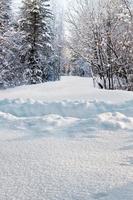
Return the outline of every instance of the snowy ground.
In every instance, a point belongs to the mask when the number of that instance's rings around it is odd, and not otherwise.
[[[121,91],[108,91],[93,89],[92,80],[87,78],[65,77],[59,82],[32,86],[26,86],[0,91],[0,200],[93,200],[97,199],[104,200],[133,200],[133,93]]]

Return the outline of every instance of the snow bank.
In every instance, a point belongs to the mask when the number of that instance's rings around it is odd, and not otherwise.
[[[9,113],[18,117],[34,117],[47,115],[51,114],[60,115],[64,117],[86,118],[90,118],[95,117],[99,114],[106,112],[111,112],[113,113],[118,112],[126,115],[133,116],[133,100],[122,103],[116,104],[107,103],[103,102],[91,101],[63,101],[55,102],[57,101],[52,102],[48,102],[31,100],[20,100],[22,99],[10,100],[6,99],[4,100],[0,100],[0,111],[7,113]]]
[[[32,132],[33,136],[36,134],[44,136],[59,135],[63,137],[66,136],[70,136],[79,137],[79,135],[89,135],[91,131],[108,130],[124,130],[133,131],[133,101],[131,101],[119,104],[114,104],[102,102],[90,101],[92,102],[86,101],[71,101],[51,102],[47,102],[31,100],[19,100],[21,99],[14,100],[10,100],[6,99],[0,101],[0,120],[2,127],[10,127],[13,131],[14,129],[24,131],[22,130],[26,130],[26,133]]]

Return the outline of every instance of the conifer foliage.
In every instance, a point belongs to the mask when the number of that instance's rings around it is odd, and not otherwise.
[[[52,42],[51,35],[52,35],[50,27],[50,22],[52,18],[52,14],[50,10],[50,7],[49,0],[23,0],[22,15],[23,17],[20,21],[20,30],[22,34],[22,45],[21,60],[24,64],[24,69],[25,67],[24,73],[26,81],[30,84],[34,84],[43,82],[48,81],[49,77],[49,71],[48,60],[49,60],[53,50],[51,42]]]
[[[11,3],[10,0],[1,0],[0,3],[0,83],[1,87],[2,87],[5,77],[4,78],[7,69],[9,66],[8,60],[8,56],[10,53],[9,43],[8,39],[7,34],[6,34],[9,28],[11,15],[10,4]]]
[[[33,84],[42,83],[48,81],[54,81],[58,79],[60,72],[57,73],[56,55],[53,47],[54,45],[54,34],[52,28],[53,15],[51,9],[50,0],[22,0],[21,8],[19,9],[19,13],[17,16],[13,14],[11,7],[10,8],[12,0],[1,0],[0,3],[0,87],[6,88],[8,87],[12,87],[24,84]]]

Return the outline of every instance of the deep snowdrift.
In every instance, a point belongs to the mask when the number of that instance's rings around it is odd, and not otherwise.
[[[133,93],[122,91],[106,91],[93,88],[92,80],[87,78],[69,77],[65,77],[59,82],[42,84],[33,86],[26,86],[0,91],[0,200],[67,200],[92,200],[96,199],[109,200],[133,200],[133,172],[132,174],[133,161]]]

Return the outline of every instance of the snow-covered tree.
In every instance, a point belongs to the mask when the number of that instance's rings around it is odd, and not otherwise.
[[[1,69],[0,74],[1,87],[14,87],[14,86],[22,84],[22,66],[20,65],[19,58],[19,50],[21,38],[21,36],[18,30],[18,26],[16,22],[18,20],[13,17],[13,13],[11,7],[11,1],[9,0],[5,1],[1,1],[1,7],[0,22],[1,20],[0,35],[1,44],[0,48],[1,52],[0,57],[0,65]]]
[[[4,35],[5,33],[8,29],[8,28],[10,21],[11,11],[10,7],[11,3],[11,0],[8,0],[4,1],[6,0],[1,0],[0,3],[0,35]]]
[[[49,73],[51,72],[50,68],[49,63],[50,58],[53,52],[52,47],[52,37],[50,23],[51,25],[52,14],[50,9],[50,5],[49,0],[23,0],[23,6],[21,9],[21,13],[22,17],[20,21],[20,29],[22,36],[21,58],[21,63],[23,63],[25,70],[24,71],[25,78],[29,84],[34,84],[42,82],[47,81],[49,80],[49,76],[51,76]]]
[[[4,84],[5,74],[9,66],[9,58],[10,48],[10,44],[8,39],[7,32],[8,32],[11,18],[11,10],[10,8],[11,2],[10,0],[4,1],[6,0],[1,0],[0,3],[0,77],[1,87],[5,85]]]
[[[88,0],[81,0],[83,1],[76,0],[76,5],[68,15],[68,21],[70,25],[70,30],[71,36],[69,40],[69,47],[73,56],[73,53],[80,56],[84,59],[91,64],[92,76],[97,78],[97,81],[101,88],[110,89],[120,88],[123,89],[131,89],[132,87],[131,79],[132,73],[133,59],[132,55],[133,51],[133,36],[132,13],[133,5],[129,1],[125,0],[107,0],[97,1],[97,6],[94,7],[92,2]]]

